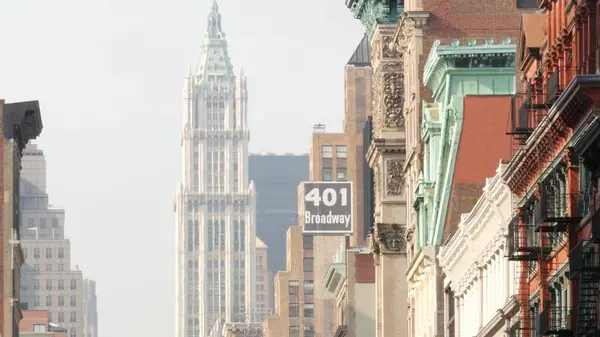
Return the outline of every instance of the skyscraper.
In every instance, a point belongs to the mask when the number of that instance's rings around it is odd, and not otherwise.
[[[22,219],[20,231],[25,261],[21,277],[21,302],[29,310],[48,310],[49,321],[68,330],[68,337],[97,337],[97,321],[88,321],[85,316],[96,312],[95,288],[85,291],[86,280],[78,267],[72,269],[70,255],[70,241],[65,236],[65,210],[51,207],[46,190],[46,161],[43,151],[34,144],[28,144],[23,153],[22,163],[20,201]],[[94,302],[88,302],[87,297],[94,297]],[[90,330],[96,334],[89,334]]]
[[[216,321],[237,322],[246,321],[246,313],[255,309],[256,263],[255,211],[256,197],[253,183],[248,180],[248,153],[249,131],[247,121],[247,101],[246,80],[242,71],[235,75],[228,53],[226,38],[221,26],[221,19],[216,2],[213,2],[204,36],[200,62],[195,73],[190,70],[185,78],[183,95],[182,142],[182,180],[177,189],[175,204],[176,226],[176,337],[206,337]]]

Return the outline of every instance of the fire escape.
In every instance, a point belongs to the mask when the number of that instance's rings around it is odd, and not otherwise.
[[[567,184],[566,165],[561,163],[556,166],[551,173],[546,176],[539,188],[539,198],[534,209],[534,224],[541,237],[540,241],[544,252],[556,252],[568,245],[568,231],[571,226],[578,224],[581,220],[577,209],[579,193],[570,193]],[[548,277],[555,273],[562,262],[555,254],[547,254],[540,259],[539,278],[543,288],[549,293],[549,299],[537,319],[537,333],[542,336],[569,336],[573,333],[570,322],[571,310],[569,299],[570,290],[568,284],[558,289],[552,288],[548,283]]]
[[[518,208],[517,213],[510,223],[508,229],[507,248],[508,260],[518,262],[515,275],[517,292],[516,298],[521,310],[520,324],[514,332],[515,336],[530,337],[536,337],[538,334],[534,324],[532,324],[532,317],[536,317],[540,308],[530,304],[531,283],[538,275],[538,266],[543,257],[550,253],[550,249],[542,245],[540,241],[540,236],[536,229],[534,218],[534,208],[535,204],[533,199],[529,199],[522,206]]]
[[[600,145],[597,140],[589,139],[597,137],[597,133],[600,129],[599,120],[594,120],[588,133],[572,149],[580,155],[580,164],[579,168],[581,196],[579,206],[580,214],[590,214],[589,218],[591,231],[588,239],[579,241],[569,253],[570,279],[577,284],[577,292],[575,301],[577,318],[575,322],[574,337],[587,337],[598,336],[600,332],[598,318],[600,314],[598,306],[600,301],[600,212],[597,208],[596,201],[597,182],[600,175]]]

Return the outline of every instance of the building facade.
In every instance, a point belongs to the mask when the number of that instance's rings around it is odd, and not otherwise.
[[[285,239],[288,226],[297,212],[297,199],[296,188],[301,181],[309,180],[309,154],[286,154],[258,153],[249,155],[249,177],[254,183],[258,192],[256,203],[256,229],[257,235],[269,248],[268,267],[273,277],[279,271],[285,270],[286,265],[285,256]]]
[[[247,98],[246,79],[242,71],[234,75],[217,3],[213,2],[208,17],[207,29],[204,35],[201,59],[195,74],[189,71],[184,84],[182,139],[182,180],[177,189],[175,201],[176,229],[176,337],[199,337],[208,335],[215,321],[222,319],[226,322],[243,322],[250,318],[245,314],[256,308],[256,247],[255,224],[256,194],[253,183],[248,180],[248,151],[249,131],[247,119]]]
[[[591,336],[598,333],[598,291],[599,283],[597,250],[593,224],[597,223],[597,175],[598,104],[600,96],[599,54],[596,47],[598,43],[597,25],[598,1],[555,1],[539,0],[539,16],[523,19],[520,64],[523,74],[522,93],[511,114],[511,132],[514,136],[514,155],[503,177],[517,199],[509,228],[508,254],[513,263],[520,265],[522,271],[517,277],[517,298],[521,309],[519,329],[526,336],[549,335]]]
[[[371,42],[373,78],[373,102],[371,142],[367,155],[370,166],[373,170],[373,215],[370,244],[374,252],[377,280],[377,336],[392,335],[409,335],[405,322],[394,317],[409,317],[411,309],[396,304],[408,299],[408,283],[400,284],[394,275],[403,275],[419,258],[413,247],[416,235],[417,211],[413,208],[415,191],[423,165],[423,152],[421,135],[422,101],[431,97],[432,91],[422,82],[427,53],[436,39],[447,45],[454,38],[504,38],[518,36],[519,12],[535,7],[536,0],[524,1],[505,0],[492,2],[470,1],[430,1],[412,0],[398,1],[376,0],[347,0],[346,5],[364,25]]]
[[[70,242],[65,236],[65,209],[58,209],[49,204],[49,199],[46,188],[47,175],[46,170],[46,161],[43,151],[34,144],[29,144],[23,151],[20,200],[22,223],[21,222],[22,243],[25,262],[21,279],[21,302],[26,303],[29,310],[39,310],[48,311],[48,319],[52,322],[63,328],[67,329],[69,337],[89,337],[86,315],[86,311],[96,311],[95,302],[88,303],[83,273],[78,267],[71,267]]]
[[[315,288],[313,270],[313,236],[303,235],[301,226],[293,225],[288,228],[286,243],[286,270],[278,272],[274,280],[275,299],[274,314],[266,319],[263,325],[265,337],[315,337],[314,325],[315,321],[314,314],[314,292]]]
[[[507,331],[514,331],[513,327],[520,308],[515,298],[516,292],[515,276],[519,273],[514,269],[519,265],[511,264],[506,257],[506,241],[508,226],[513,210],[512,195],[502,178],[507,163],[501,163],[494,177],[486,180],[482,195],[478,199],[471,212],[462,215],[457,231],[442,248],[438,256],[439,262],[444,274],[444,286],[443,299],[444,307],[443,330],[437,332],[446,336],[478,336],[483,337],[504,336]],[[426,314],[427,307],[417,309]],[[427,315],[415,315],[423,320]],[[416,325],[422,325],[419,321]]]
[[[84,279],[83,283],[84,293],[84,317],[85,321],[84,328],[84,337],[98,337],[98,319],[97,304],[96,281],[88,279]]]
[[[375,272],[370,249],[365,246],[350,246],[350,236],[346,236],[341,239],[336,253],[321,284],[335,299],[334,315],[336,328],[333,337],[353,337],[369,335],[375,331]]]
[[[272,310],[273,306],[271,292],[272,294],[272,281],[270,278],[270,273],[268,267],[268,248],[263,241],[256,237],[256,296],[256,308],[253,314],[257,319],[251,319],[262,323],[268,316],[272,314]]]
[[[365,163],[363,144],[363,129],[370,111],[372,76],[370,64],[370,49],[366,35],[358,44],[345,67],[345,107],[343,129],[341,133],[326,133],[323,125],[316,125],[311,139],[310,154],[310,181],[351,181],[353,189],[353,225],[354,231],[351,238],[352,245],[364,244],[366,239],[363,223],[363,167]],[[315,320],[315,336],[320,337],[331,336],[336,330],[335,308],[335,299],[333,295],[321,286],[316,286],[314,292],[314,315],[322,319]],[[314,258],[314,280],[321,282],[327,273],[332,257],[336,252],[340,236],[330,235],[314,235]],[[299,196],[298,203],[299,214],[304,214],[302,210],[304,197]],[[304,223],[302,217],[299,217],[300,226]],[[302,184],[299,191],[303,190]]]
[[[443,330],[443,276],[437,257],[440,246],[457,232],[462,213],[470,212],[480,194],[486,178],[494,174],[495,166],[501,159],[508,160],[510,156],[510,139],[506,134],[506,117],[511,105],[511,95],[515,90],[515,45],[507,38],[502,44],[472,40],[462,47],[456,39],[449,45],[435,43],[425,65],[424,81],[434,94],[432,102],[423,101],[422,129],[423,169],[419,174],[418,183],[411,199],[413,207],[417,213],[414,243],[414,257],[411,261],[407,275],[409,287],[408,299],[410,308],[408,326],[412,336],[429,336]]]
[[[20,211],[20,181],[21,161],[26,144],[39,136],[43,128],[38,101],[19,102],[6,104],[4,100],[0,100],[0,119],[2,123],[1,133],[3,142],[2,151],[1,179],[3,189],[2,200],[2,217],[0,233],[0,248],[3,252],[0,267],[0,327],[0,334],[9,337],[19,337],[19,322],[22,318],[21,303],[22,299],[20,285],[22,266],[25,261],[20,239],[22,235]]]
[[[20,331],[19,336],[24,337],[68,337],[67,329],[58,327],[50,322],[49,313],[48,311],[38,310],[23,310],[23,317],[19,324]]]

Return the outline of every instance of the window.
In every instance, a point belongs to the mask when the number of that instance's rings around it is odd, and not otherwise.
[[[46,296],[46,306],[52,306],[52,296]]]
[[[58,282],[58,290],[64,290],[64,281],[63,279],[59,279]]]
[[[291,317],[295,318],[299,317],[299,304],[295,303],[290,303],[289,306],[289,317]]]
[[[310,303],[305,303],[303,309],[304,318],[305,317],[314,317],[314,304]]]
[[[29,257],[28,256],[28,250],[27,248],[23,248],[23,253],[25,258]]]
[[[323,168],[322,171],[322,180],[325,181],[333,181],[333,172],[332,168]]]
[[[298,295],[299,293],[299,281],[295,280],[291,280],[288,282],[289,294],[290,295]]]
[[[446,318],[446,336],[451,337],[455,337],[455,311],[454,292],[449,286],[446,291],[446,301],[445,305],[447,309],[446,312],[447,317]]]
[[[35,296],[34,301],[34,305],[35,307],[39,307],[40,305],[40,296]]]
[[[347,179],[347,168],[337,168],[336,171],[336,180],[339,181],[346,181]]]
[[[52,288],[52,280],[48,279],[46,281],[46,290],[51,290]]]
[[[34,258],[38,259],[39,257],[40,259],[40,248],[34,248]]]
[[[314,327],[312,326],[304,326],[304,337],[314,337]]]
[[[58,248],[58,257],[59,259],[63,259],[65,256],[64,252],[64,248]]]
[[[64,312],[58,312],[58,319],[57,319],[59,323],[65,322],[64,321]]]
[[[46,266],[46,270],[47,272],[51,272],[52,270],[52,264],[47,264]]]
[[[40,227],[41,229],[45,229],[46,227],[46,218],[40,218]]]
[[[290,326],[289,329],[289,337],[299,337],[299,327],[297,326]]]
[[[75,279],[71,279],[70,282],[70,290],[76,290],[77,286],[75,285],[77,284]]]
[[[303,238],[303,249],[308,250],[312,250],[313,248],[313,236],[311,235],[304,235]]]
[[[321,147],[321,157],[324,158],[332,158],[333,156],[333,149],[331,145],[325,145]]]
[[[303,285],[303,289],[304,295],[310,295],[314,294],[314,281],[312,280],[305,280]]]
[[[76,322],[76,313],[75,311],[71,311],[70,314],[70,322]]]
[[[40,286],[40,280],[38,279],[34,279],[34,290],[39,290]]]
[[[52,248],[46,248],[46,253],[45,251],[46,257],[47,258],[52,258]]]
[[[58,297],[58,306],[64,306],[64,295],[63,297],[62,295]]]
[[[303,271],[306,272],[313,272],[313,258],[304,258],[303,261]]]
[[[336,158],[344,159],[347,158],[347,148],[344,144],[343,146],[336,146]]]
[[[537,0],[517,0],[517,8],[522,9],[537,9]]]
[[[34,327],[34,332],[46,332],[46,326],[43,324],[35,324]]]
[[[54,229],[58,228],[58,218],[52,218],[52,228],[56,228]]]
[[[59,264],[58,266],[58,270],[59,272],[63,272],[64,270],[64,264]]]
[[[76,306],[76,296],[70,296],[70,305],[72,306]]]

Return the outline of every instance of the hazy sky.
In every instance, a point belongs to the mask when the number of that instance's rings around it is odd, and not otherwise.
[[[47,154],[50,203],[67,209],[67,234],[72,241],[74,261],[88,277],[98,281],[100,332],[101,337],[127,337],[138,336],[171,337],[174,333],[174,276],[173,195],[181,171],[179,146],[180,138],[182,83],[187,67],[197,62],[211,0],[0,0],[0,97],[9,101],[40,100],[44,129],[38,142]],[[343,67],[361,39],[363,30],[344,5],[344,0],[220,0],[219,5],[233,63],[236,68],[243,64],[248,79],[249,101],[249,119],[252,135],[250,149],[254,152],[307,152],[312,125],[319,122],[328,125],[328,130],[339,130],[343,115]]]

